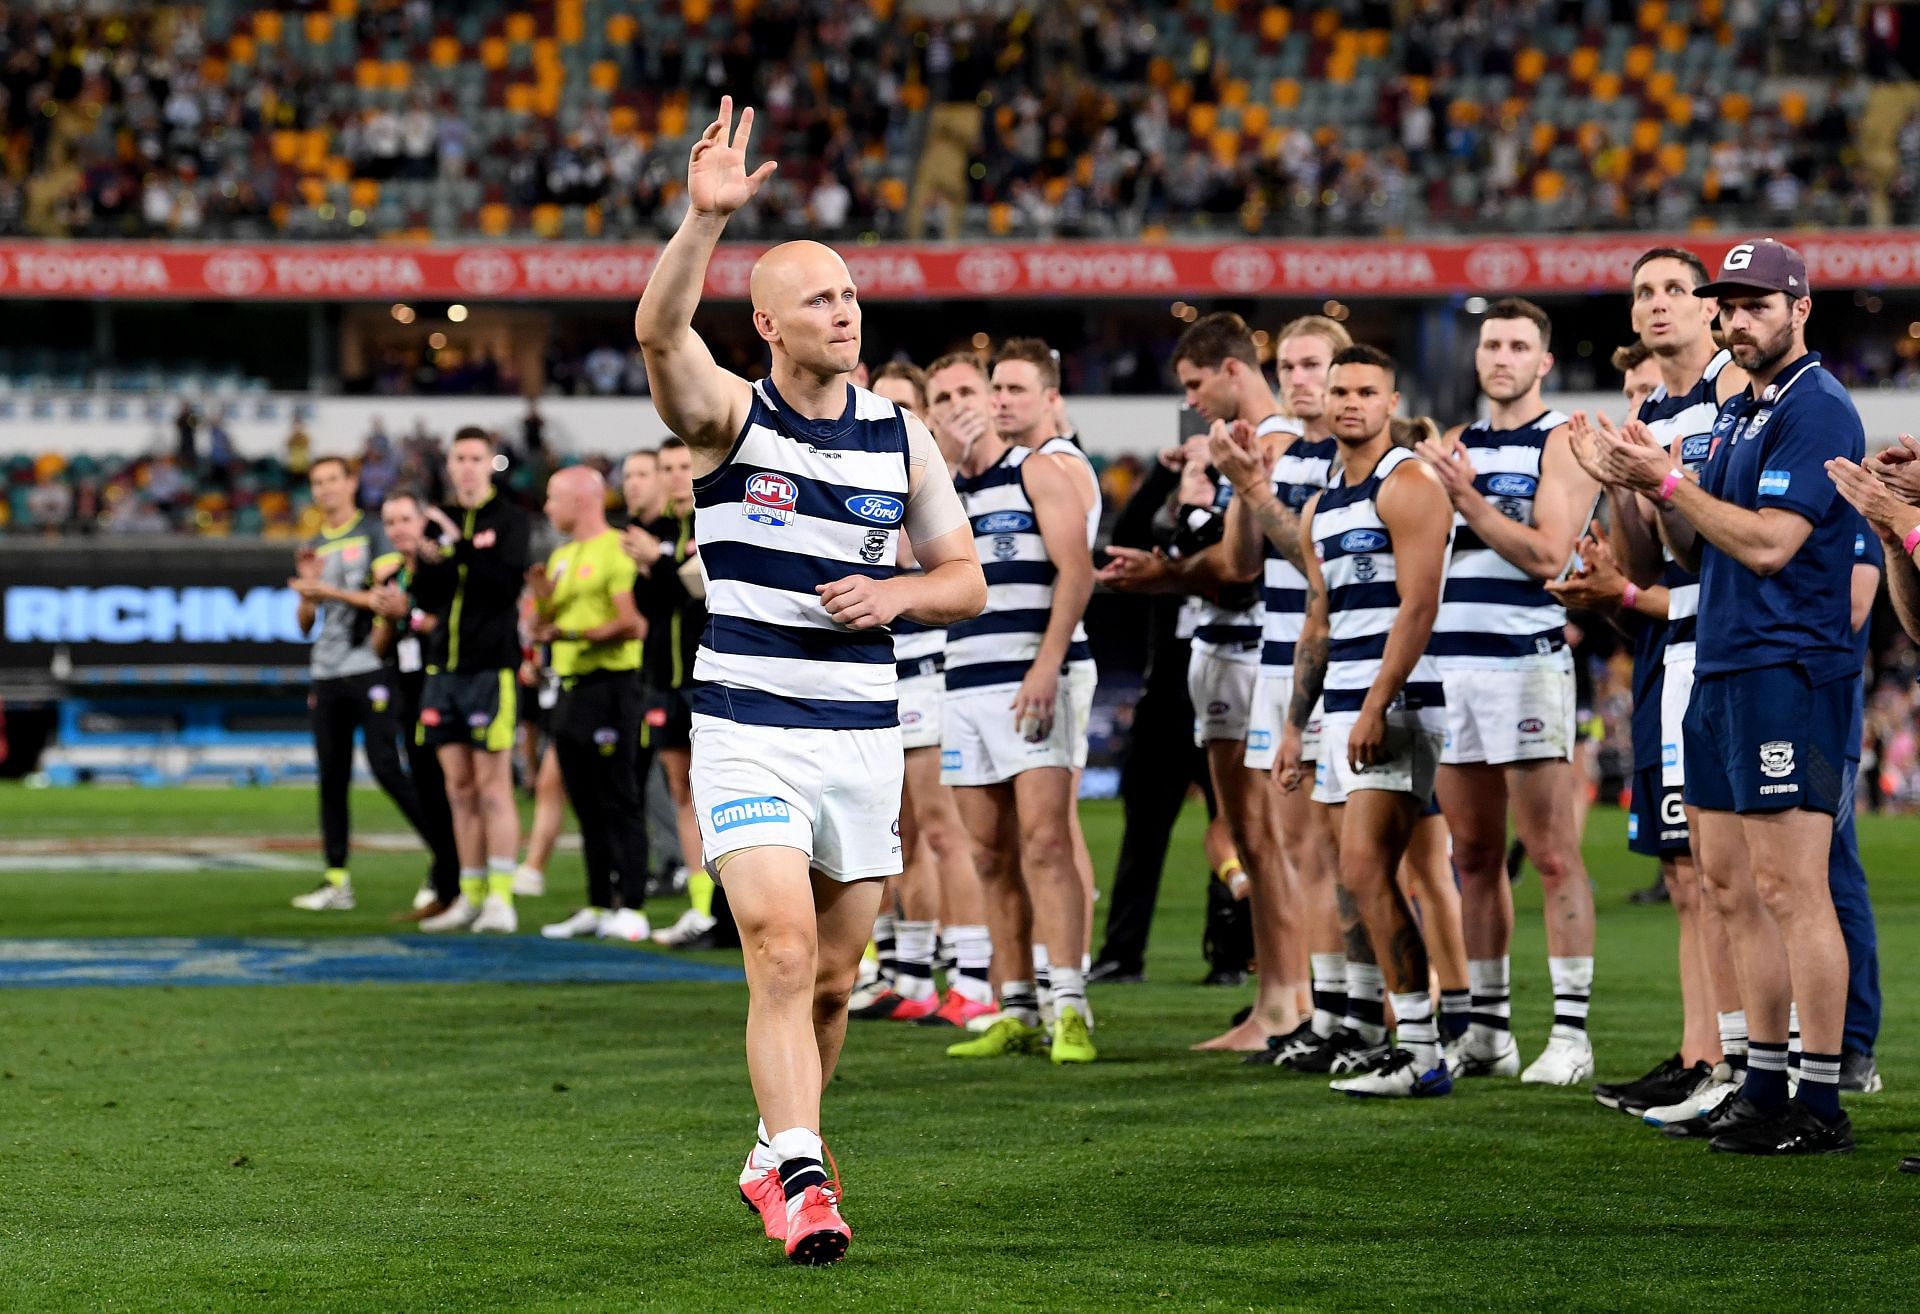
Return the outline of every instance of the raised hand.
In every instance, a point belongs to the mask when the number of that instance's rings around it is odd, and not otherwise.
[[[1903,546],[1904,537],[1920,522],[1920,511],[1897,495],[1880,477],[1844,457],[1827,461],[1825,467],[1841,496],[1862,515],[1889,546]]]
[[[1907,502],[1920,504],[1920,445],[1911,434],[1902,434],[1897,442],[1869,456],[1863,464],[1865,469]]]
[[[746,170],[746,149],[755,117],[751,106],[743,110],[736,130],[733,119],[733,103],[730,96],[722,96],[715,122],[711,123],[691,150],[688,174],[689,206],[699,213],[727,217],[747,203],[778,166],[770,159],[749,175]]]

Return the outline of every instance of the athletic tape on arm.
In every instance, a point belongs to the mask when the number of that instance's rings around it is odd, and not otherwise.
[[[910,540],[924,543],[966,526],[969,519],[952,484],[950,473],[934,439],[923,423],[911,416],[906,416],[906,424],[909,440],[909,470],[912,483],[905,518],[905,527]]]

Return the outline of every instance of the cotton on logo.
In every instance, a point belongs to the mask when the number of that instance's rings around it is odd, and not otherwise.
[[[1211,268],[1212,278],[1222,290],[1246,293],[1260,290],[1270,286],[1276,272],[1276,267],[1271,257],[1257,247],[1235,246],[1227,249],[1215,256]]]
[[[961,257],[956,266],[956,278],[962,286],[972,291],[989,294],[1003,291],[1015,285],[1019,277],[1019,266],[1014,257],[1003,252],[990,250],[974,250]]]
[[[497,294],[512,288],[518,279],[518,265],[514,258],[502,252],[481,250],[468,252],[459,257],[453,268],[453,277],[458,284],[469,291],[484,294]]]
[[[208,258],[203,267],[203,279],[210,290],[221,295],[236,297],[249,295],[260,290],[268,279],[268,270],[264,261],[247,251],[233,249],[219,252]]]
[[[1531,263],[1525,251],[1516,246],[1505,244],[1491,244],[1476,247],[1466,256],[1465,271],[1468,279],[1477,286],[1490,289],[1498,289],[1513,286],[1526,278]]]

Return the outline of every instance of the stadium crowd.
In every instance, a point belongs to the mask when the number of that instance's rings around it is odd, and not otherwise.
[[[686,211],[680,172],[692,124],[723,87],[752,89],[767,147],[789,163],[737,220],[743,236],[1087,235],[1209,228],[1272,234],[1719,224],[1751,200],[1792,221],[1856,225],[1912,200],[1912,168],[1870,173],[1853,139],[1870,79],[1903,75],[1898,28],[1858,1],[1349,0],[1323,7],[1097,2],[927,19],[888,4],[842,5],[799,0],[700,6],[672,19],[635,4],[459,7],[380,1],[350,6],[296,5],[13,7],[0,27],[0,235],[236,238],[380,235],[666,236]],[[1817,103],[1800,85],[1768,77],[1824,72]]]

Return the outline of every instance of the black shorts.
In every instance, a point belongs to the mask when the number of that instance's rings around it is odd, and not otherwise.
[[[691,705],[680,690],[654,690],[648,695],[642,734],[642,746],[654,750],[689,750],[691,745]]]
[[[624,746],[637,749],[643,720],[642,689],[634,671],[602,671],[562,680],[559,700],[550,716],[552,733],[556,741],[565,740],[591,744],[601,756],[612,757]]]
[[[512,669],[430,672],[426,680],[416,734],[418,743],[435,746],[464,745],[490,752],[503,752],[512,749],[516,721],[517,691],[516,672]]]
[[[1659,858],[1683,856],[1690,854],[1690,829],[1684,808],[1682,786],[1662,784],[1662,767],[1655,765],[1637,770],[1633,775],[1628,823],[1628,847],[1632,853]]]

